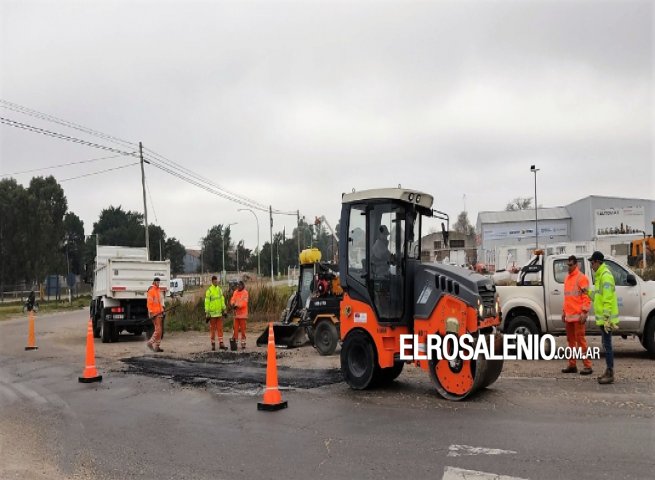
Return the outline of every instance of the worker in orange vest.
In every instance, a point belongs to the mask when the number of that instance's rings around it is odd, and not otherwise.
[[[237,290],[235,290],[230,300],[230,305],[235,309],[234,328],[234,333],[232,339],[235,343],[238,342],[239,336],[239,332],[241,332],[241,347],[243,351],[246,347],[246,322],[248,315],[248,306],[249,296],[248,292],[245,288],[245,283],[239,280]]]
[[[147,342],[147,347],[154,352],[164,352],[160,347],[162,332],[163,315],[164,311],[162,299],[162,292],[159,286],[160,282],[159,278],[155,277],[152,284],[149,288],[147,294],[147,307],[149,315],[152,319],[154,327],[154,332],[151,338]]]
[[[568,345],[571,349],[578,348],[582,350],[583,354],[587,352],[587,344],[585,336],[586,323],[591,302],[587,292],[589,288],[589,279],[579,270],[577,259],[573,254],[567,260],[568,274],[564,283],[564,299],[562,319],[566,327],[567,341]],[[576,358],[569,358],[567,367],[562,369],[562,373],[577,373]],[[584,367],[580,372],[581,375],[588,375],[592,373],[592,363],[589,358],[583,357],[583,363]]]

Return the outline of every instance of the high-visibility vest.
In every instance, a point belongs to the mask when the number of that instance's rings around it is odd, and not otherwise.
[[[161,291],[159,287],[153,284],[149,288],[147,294],[147,308],[150,315],[156,315],[161,314],[164,310],[163,305],[161,299]]]
[[[249,295],[245,287],[242,291],[236,290],[234,292],[229,303],[235,307],[235,318],[248,318],[248,307]]]
[[[589,311],[591,302],[587,292],[589,285],[589,281],[587,277],[581,273],[577,266],[575,270],[566,277],[564,285],[564,301],[563,310],[566,322],[575,322],[579,320],[581,313]]]
[[[600,326],[604,324],[605,318],[609,318],[612,324],[619,324],[618,300],[616,295],[614,278],[607,266],[603,263],[599,267],[594,276],[594,290],[589,294],[593,302],[594,312],[596,320],[596,324]]]
[[[205,301],[204,306],[206,315],[214,318],[222,316],[224,311],[226,308],[224,297],[221,288],[212,284],[207,290],[205,296]]]

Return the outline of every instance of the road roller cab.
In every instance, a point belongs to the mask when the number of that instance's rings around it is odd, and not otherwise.
[[[342,349],[341,354],[341,368],[346,381],[353,389],[364,389],[392,382],[401,372],[405,363],[400,360],[401,334],[412,334],[418,337],[417,345],[423,354],[427,335],[488,335],[490,341],[499,341],[494,335],[495,328],[500,322],[495,286],[490,279],[463,268],[421,262],[422,227],[427,218],[449,219],[446,214],[432,209],[433,197],[425,193],[400,187],[348,193],[343,195],[340,224],[339,265],[341,283],[344,291],[340,307]],[[502,369],[502,360],[435,360],[414,360],[415,365],[429,372],[439,394],[451,400],[459,400],[494,382]],[[447,242],[447,229],[441,224]],[[413,351],[414,357],[421,352]]]

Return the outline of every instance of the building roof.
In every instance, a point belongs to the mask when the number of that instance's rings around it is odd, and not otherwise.
[[[524,209],[526,210],[506,211],[482,212],[478,213],[478,223],[485,224],[492,224],[529,221],[535,219],[535,209]],[[555,207],[551,208],[538,208],[537,216],[539,220],[561,220],[570,219],[571,216],[565,207]]]
[[[190,249],[186,249],[186,254],[197,258],[200,258],[201,254],[201,252],[200,250]]]

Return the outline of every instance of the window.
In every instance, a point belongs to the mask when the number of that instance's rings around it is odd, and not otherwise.
[[[440,241],[434,241],[434,249],[437,250],[442,248],[442,242]]]
[[[451,240],[450,243],[450,247],[453,248],[464,248],[465,246],[465,240]]]
[[[568,260],[566,259],[560,259],[554,261],[553,266],[553,270],[554,278],[557,283],[563,284],[568,274],[568,268],[567,264]]]
[[[623,268],[619,265],[612,261],[606,260],[604,262],[612,274],[614,278],[616,286],[628,286],[627,278],[628,272]]]
[[[565,280],[568,275],[568,259],[559,259],[554,261],[553,266],[553,270],[554,278],[557,283],[563,284]],[[585,274],[585,267],[583,259],[579,256],[577,266],[581,273]]]
[[[355,205],[351,208],[348,228],[349,234],[348,240],[349,244],[348,255],[348,272],[350,276],[360,283],[365,284],[366,264],[366,223],[365,206]]]

